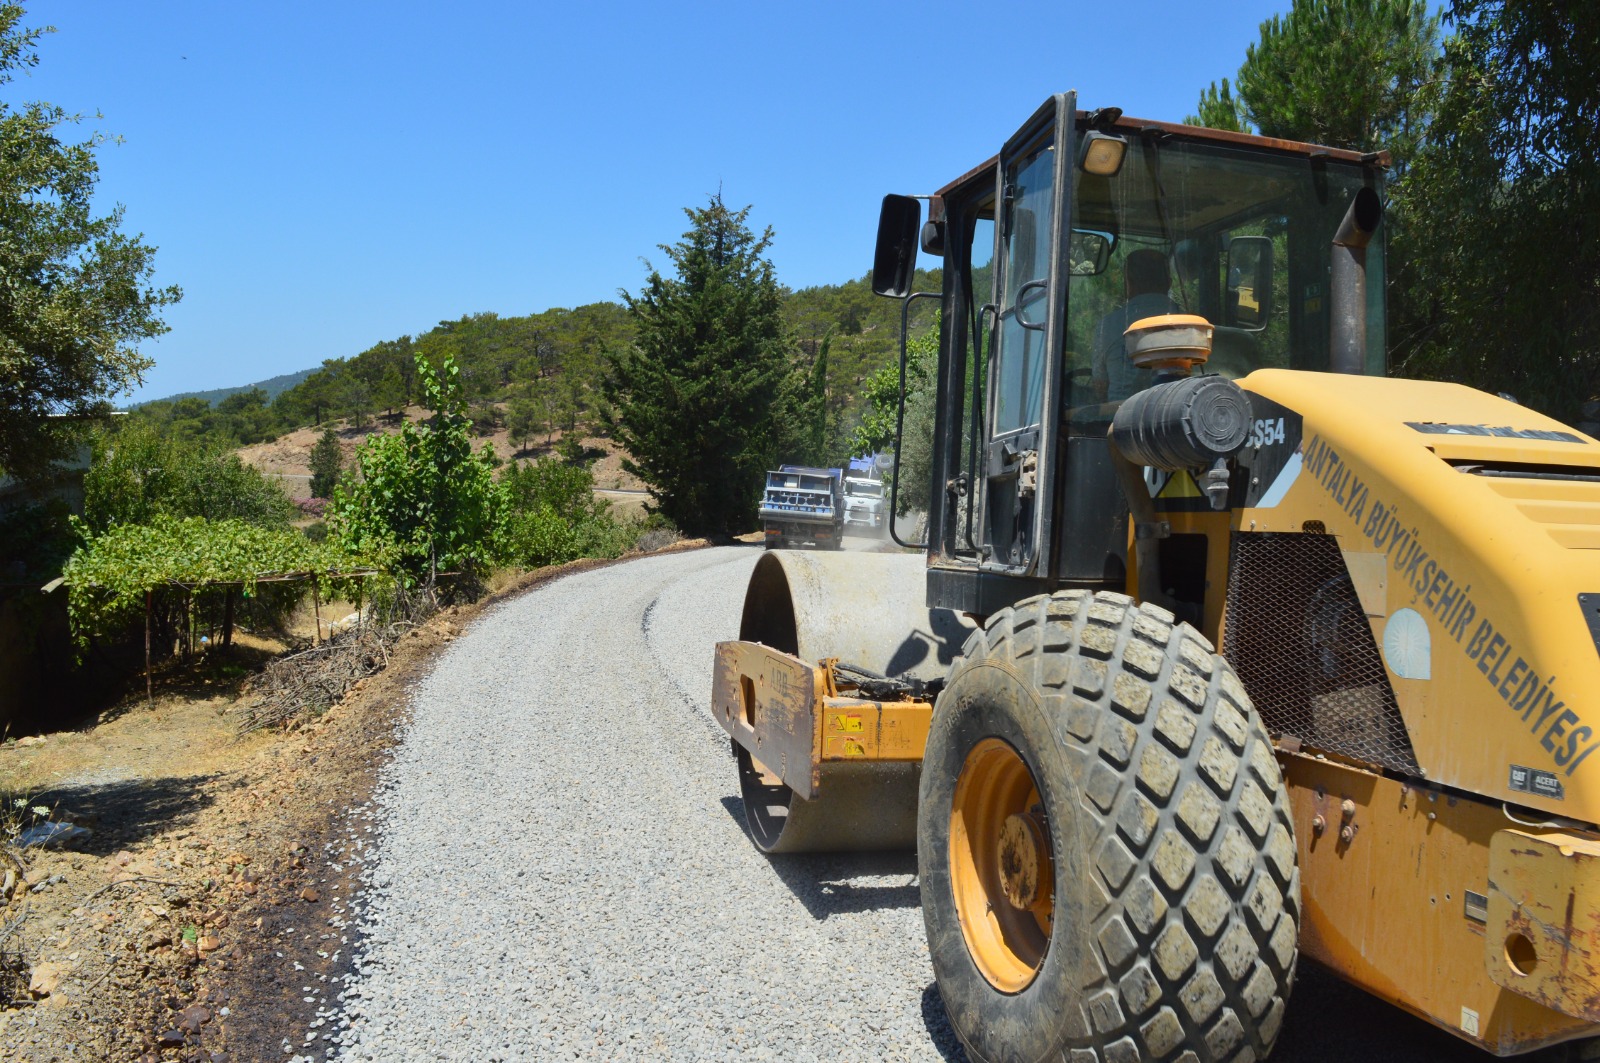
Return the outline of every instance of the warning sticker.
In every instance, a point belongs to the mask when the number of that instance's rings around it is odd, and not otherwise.
[[[1186,471],[1180,471],[1170,477],[1166,484],[1162,486],[1156,497],[1164,499],[1187,498],[1199,498],[1203,496],[1191,474]]]
[[[861,732],[863,728],[863,720],[860,715],[840,714],[835,714],[832,718],[833,729],[838,732]]]

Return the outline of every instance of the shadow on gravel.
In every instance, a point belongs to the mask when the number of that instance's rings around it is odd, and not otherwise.
[[[1490,1063],[1493,1057],[1431,1025],[1353,987],[1313,963],[1302,960],[1284,1026],[1271,1057],[1271,1063],[1328,1063],[1335,1060],[1361,1060],[1365,1063]],[[949,1024],[943,1001],[935,984],[930,984],[922,994],[922,1018],[931,1042],[947,1063],[964,1063],[968,1058]],[[1524,1058],[1530,1063],[1546,1063],[1538,1054]]]
[[[71,846],[76,850],[99,856],[109,855],[142,839],[181,826],[214,802],[206,788],[211,776],[194,776],[134,779],[96,784],[57,787],[30,796],[30,804],[66,811],[93,832]]]
[[[776,874],[815,919],[821,921],[835,915],[895,908],[920,908],[920,892],[916,880],[915,852],[876,852],[872,853],[772,854],[767,859]],[[745,829],[744,805],[741,798],[729,796],[721,799],[721,803],[743,833]],[[858,879],[904,879],[900,883],[862,882]]]
[[[1271,1057],[1271,1063],[1326,1063],[1330,1061],[1361,1060],[1365,1063],[1489,1063],[1493,1057],[1424,1022],[1349,985],[1310,962],[1302,961],[1284,1027]],[[950,1026],[937,985],[930,984],[922,995],[922,1017],[931,1042],[947,1063],[964,1063],[968,1058]],[[1530,1063],[1544,1063],[1538,1055],[1524,1057]]]
[[[1361,1060],[1365,1063],[1488,1063],[1493,1057],[1440,1029],[1346,983],[1314,963],[1301,960],[1285,1023],[1271,1058],[1272,1063],[1328,1063],[1333,1060]],[[914,852],[898,853],[775,855],[768,857],[772,869],[816,920],[860,911],[920,907]],[[922,996],[921,1015],[932,1044],[949,1063],[964,1063],[968,1058],[951,1028],[937,985],[929,984]],[[744,832],[743,802],[729,795],[720,803]],[[1552,1054],[1525,1056],[1529,1063],[1557,1063]],[[853,880],[904,877],[903,883],[883,884]]]
[[[968,1057],[950,1025],[943,1001],[936,984],[930,983],[923,992],[921,1004],[922,1019],[934,1046],[946,1063],[967,1063]]]
[[[1312,962],[1301,959],[1284,1026],[1271,1059],[1273,1063],[1323,1063],[1330,1060],[1361,1060],[1365,1063],[1488,1063],[1493,1057],[1446,1032],[1348,984]],[[1522,1057],[1533,1063],[1538,1056]]]

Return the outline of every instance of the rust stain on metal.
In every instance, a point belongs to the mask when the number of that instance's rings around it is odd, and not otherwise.
[[[1505,849],[1541,849],[1540,857],[1518,857],[1520,866],[1553,872],[1564,867],[1579,880],[1575,859],[1547,860],[1559,853],[1558,844],[1536,837],[1500,838],[1508,822],[1498,805],[1464,798],[1453,804],[1413,789],[1414,800],[1402,800],[1403,783],[1350,766],[1280,752],[1293,805],[1303,887],[1302,953],[1370,992],[1500,1055],[1526,1051],[1600,1031],[1592,1017],[1600,1014],[1580,992],[1542,999],[1508,986],[1490,974],[1490,955],[1505,965],[1506,919],[1515,908],[1504,897],[1508,875],[1497,865],[1491,875],[1490,842],[1498,838]],[[1557,937],[1566,935],[1566,902],[1570,891],[1563,891],[1538,916],[1555,936],[1528,918],[1519,923],[1549,951],[1540,973],[1560,977]],[[1585,951],[1595,946],[1589,926],[1600,930],[1600,895],[1575,898],[1571,933],[1583,936]],[[1331,827],[1341,825],[1345,799],[1356,808],[1349,824],[1360,823],[1359,845],[1342,844]],[[1566,984],[1595,980],[1586,952],[1572,951]],[[1476,922],[1462,893],[1482,893],[1494,909],[1486,923]],[[1479,1033],[1470,1036],[1460,1027],[1463,1007],[1480,1015]],[[1314,822],[1320,816],[1334,844],[1319,843]],[[1577,852],[1600,843],[1562,837]]]
[[[1595,911],[1600,904],[1600,840],[1562,832],[1532,833],[1520,830],[1498,830],[1491,841],[1488,915],[1485,940],[1485,966],[1495,984],[1561,1013],[1600,1023],[1600,941]]]
[[[713,716],[733,740],[779,776],[799,796],[810,799],[820,782],[816,752],[822,722],[817,716],[816,671],[797,658],[757,643],[729,641],[717,643],[713,695]]]

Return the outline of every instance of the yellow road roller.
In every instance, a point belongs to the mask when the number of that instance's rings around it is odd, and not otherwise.
[[[755,567],[737,641],[718,645],[712,709],[731,737],[751,838],[766,852],[916,847],[929,950],[949,1019],[974,1060],[1251,1061],[1271,1052],[1300,956],[1499,1056],[1600,1035],[1600,443],[1501,395],[1386,377],[1382,196],[1387,157],[1127,117],[1116,108],[1080,109],[1069,93],[1049,99],[991,159],[931,195],[885,197],[872,279],[878,294],[940,307],[932,436],[895,442],[930,468],[925,519],[896,518],[897,554],[766,554]],[[919,249],[941,268],[940,292],[910,290]]]

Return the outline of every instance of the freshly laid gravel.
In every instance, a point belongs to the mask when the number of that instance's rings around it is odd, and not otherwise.
[[[931,981],[912,855],[765,857],[745,838],[728,740],[708,715],[714,642],[736,636],[744,586],[757,551],[726,548],[654,557],[568,577],[486,612],[414,693],[413,719],[381,786],[363,877],[367,887],[357,970],[345,985],[334,1031],[315,1030],[316,1057],[357,1060],[684,1059],[961,1059]]]
[[[413,696],[411,719],[373,805],[352,810],[348,827],[365,889],[324,926],[299,928],[357,956],[352,976],[306,978],[304,1001],[317,1007],[311,1028],[282,1042],[285,1060],[910,1060],[964,1059],[946,1022],[927,956],[912,854],[764,857],[746,839],[729,742],[708,714],[714,642],[736,636],[744,587],[758,550],[725,548],[653,557],[567,577],[486,612],[451,646]],[[1484,1060],[1488,1056],[1304,963],[1273,1062]]]

